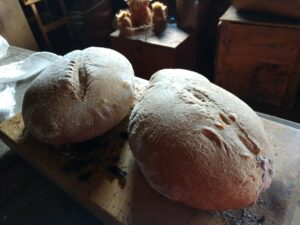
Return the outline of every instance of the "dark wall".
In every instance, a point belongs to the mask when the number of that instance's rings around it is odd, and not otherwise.
[[[197,35],[198,37],[197,39],[199,43],[198,66],[198,71],[212,80],[213,79],[215,59],[218,37],[218,25],[219,19],[224,13],[230,5],[230,0],[212,0],[206,10],[206,14],[204,18],[200,18],[204,20],[204,22],[200,21],[201,27]]]

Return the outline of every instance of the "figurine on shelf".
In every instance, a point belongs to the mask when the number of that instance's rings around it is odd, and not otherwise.
[[[167,19],[166,12],[167,6],[162,3],[158,2],[154,2],[150,7],[150,0],[127,0],[128,10],[121,10],[116,16],[117,26],[120,31],[120,36],[129,36],[141,31],[146,31],[153,30],[154,34],[159,34],[165,30],[167,26]]]
[[[153,16],[153,29],[155,34],[158,34],[162,32],[166,29],[167,25],[167,16],[166,14],[167,6],[160,2],[155,2],[152,4]]]
[[[128,0],[127,2],[131,16],[132,25],[135,27],[145,26],[153,24],[152,23],[152,12],[150,8],[149,0]]]
[[[129,11],[130,10],[120,10],[120,11],[116,16],[117,22],[117,26],[120,31],[120,35],[123,36],[129,36],[133,34],[132,26],[131,15]]]

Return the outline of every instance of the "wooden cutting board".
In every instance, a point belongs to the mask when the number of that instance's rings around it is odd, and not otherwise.
[[[24,126],[22,118],[20,114],[0,124],[0,136],[6,144],[20,154],[24,159],[88,209],[97,217],[107,224],[138,225],[180,225],[187,224],[191,225],[256,224],[265,224],[286,225],[290,224],[295,210],[299,194],[300,152],[300,131],[262,118],[270,139],[274,146],[275,152],[274,164],[275,168],[275,177],[270,189],[262,194],[257,204],[248,208],[223,212],[207,212],[191,208],[171,201],[157,193],[148,185],[136,164],[129,148],[127,138],[127,128],[128,122],[127,118],[118,126],[105,135],[83,143],[63,146],[53,146],[41,143],[24,133]],[[139,84],[137,88],[140,94],[143,85]]]

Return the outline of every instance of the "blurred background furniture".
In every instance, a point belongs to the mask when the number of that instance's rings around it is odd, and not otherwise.
[[[127,57],[132,64],[136,75],[145,79],[149,79],[154,72],[164,68],[183,68],[193,70],[195,70],[196,62],[196,40],[194,36],[174,26],[169,25],[165,31],[159,36],[152,36],[147,37],[147,34],[140,34],[127,37],[123,37],[119,36],[119,31],[115,31],[110,35],[112,48],[118,51]]]
[[[300,21],[286,18],[274,17],[252,13],[239,13],[234,7],[230,7],[220,19],[219,32],[219,40],[216,61],[216,71],[215,73],[216,83],[227,90],[248,101],[264,103],[277,106],[286,107],[292,106],[295,101],[299,90],[300,74]]]
[[[8,1],[0,1],[0,34],[12,45],[14,45],[28,49],[35,50],[40,50],[36,42],[32,32],[25,17],[21,7],[18,0],[10,0]]]
[[[41,32],[48,49],[53,51],[53,47],[49,39],[48,34],[49,32],[58,28],[59,27],[63,26],[67,26],[68,33],[70,37],[71,41],[73,41],[73,37],[72,30],[69,23],[66,6],[65,5],[64,0],[59,0],[59,5],[62,12],[62,16],[61,17],[51,21],[51,22],[46,23],[43,19],[38,9],[36,4],[40,2],[42,2],[46,5],[47,13],[50,14],[51,10],[49,5],[48,0],[23,0],[23,2],[26,6],[30,6],[32,10],[33,14]]]
[[[64,54],[75,49],[81,49],[90,46],[98,46],[109,47],[109,35],[113,30],[113,18],[115,13],[121,5],[119,2],[124,0],[116,0],[112,1],[108,0],[50,0],[20,0],[22,3],[23,10],[33,31],[39,45],[42,50],[49,50],[59,54]]]
[[[279,15],[291,17],[298,18],[300,19],[300,1],[298,0],[285,0],[284,2],[281,0],[231,0],[234,7],[235,6],[237,9],[242,10],[246,10],[258,12],[268,13],[276,15]]]

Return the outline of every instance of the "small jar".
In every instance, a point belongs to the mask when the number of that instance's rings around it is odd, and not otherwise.
[[[176,0],[176,18],[178,27],[182,28],[183,29],[192,30],[197,28],[198,7],[198,0]]]
[[[178,27],[179,27],[186,30],[192,30],[199,29],[203,21],[199,21],[204,19],[204,15],[206,15],[209,4],[209,0],[176,0],[176,19]]]

